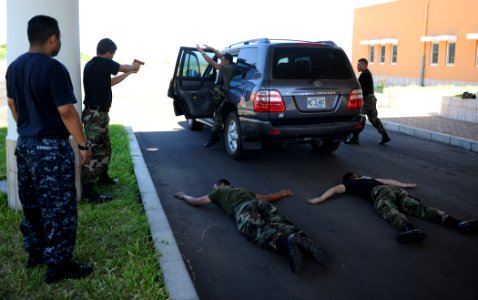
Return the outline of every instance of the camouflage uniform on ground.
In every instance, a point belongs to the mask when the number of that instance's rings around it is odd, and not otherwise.
[[[402,212],[412,215],[425,220],[432,221],[437,223],[444,224],[445,220],[448,216],[445,212],[434,208],[428,207],[420,202],[419,200],[408,195],[407,191],[399,187],[390,185],[379,185],[373,189],[372,194],[373,204],[376,211],[389,223],[396,228],[400,230],[404,224],[408,224],[410,223],[407,218]]]
[[[237,205],[234,215],[235,215],[236,225],[238,229],[248,240],[253,242],[265,249],[277,251],[277,242],[280,237],[287,237],[291,234],[300,231],[284,216],[279,214],[276,207],[265,201],[250,200]]]
[[[77,206],[75,180],[75,166],[74,154],[68,139],[51,139],[19,136],[16,151],[18,174],[18,191],[24,214],[20,228],[24,236],[24,248],[30,253],[43,253],[43,259],[48,264],[57,264],[71,259],[75,245],[77,225]],[[37,173],[36,170],[43,170]]]
[[[256,195],[240,187],[224,186],[212,192],[208,195],[211,201],[218,204],[227,213],[234,216],[238,230],[249,240],[266,249],[270,250],[279,251],[278,246],[279,239],[282,237],[287,238],[291,233],[300,232],[286,217],[278,213],[277,208],[268,202],[256,200]]]
[[[92,157],[88,165],[83,166],[82,179],[82,183],[86,186],[94,184],[96,178],[101,174],[106,174],[108,170],[108,166],[111,156],[112,149],[110,140],[108,127],[110,119],[108,113],[93,109],[84,109],[82,116],[86,137],[92,144]]]

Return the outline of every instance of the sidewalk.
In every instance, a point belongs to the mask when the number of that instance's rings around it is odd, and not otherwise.
[[[469,122],[445,118],[428,113],[414,113],[410,110],[406,111],[398,109],[383,107],[379,103],[377,109],[379,113],[379,117],[387,130],[393,132],[398,132],[420,138],[450,145],[478,153],[478,123]]]

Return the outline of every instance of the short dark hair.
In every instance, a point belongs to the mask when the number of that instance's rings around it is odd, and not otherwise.
[[[364,63],[367,67],[368,65],[368,60],[365,58],[361,58],[357,61],[360,63]]]
[[[33,17],[29,20],[27,30],[27,34],[30,45],[44,45],[53,34],[58,38],[60,38],[60,31],[59,26],[57,20],[49,16],[42,15],[38,15]]]
[[[355,176],[355,173],[351,172],[348,172],[344,174],[342,179],[343,181],[344,182],[349,180]]]
[[[97,49],[96,51],[98,55],[102,55],[108,53],[115,53],[117,49],[117,47],[116,45],[111,39],[107,38],[103,38],[98,42]]]
[[[233,63],[233,57],[230,53],[226,53],[222,56],[225,58],[232,63]]]
[[[230,186],[230,182],[226,179],[219,179],[216,183],[216,185],[219,185],[224,184],[226,186]]]

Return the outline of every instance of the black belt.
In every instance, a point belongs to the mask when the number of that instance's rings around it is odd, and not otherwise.
[[[69,133],[53,133],[49,134],[44,134],[37,136],[36,137],[36,138],[53,139],[59,139],[63,140],[64,139],[68,139],[70,135]]]
[[[102,112],[109,112],[109,109],[111,108],[107,107],[98,105],[88,105],[84,107],[86,108],[84,109],[89,110],[96,110]]]

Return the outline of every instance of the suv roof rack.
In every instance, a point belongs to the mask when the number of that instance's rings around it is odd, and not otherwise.
[[[226,48],[230,48],[234,46],[239,46],[253,44],[270,44],[273,42],[290,42],[309,43],[318,43],[327,45],[332,46],[337,46],[336,43],[330,40],[322,41],[307,41],[303,40],[285,39],[275,39],[263,38],[259,38],[257,39],[253,39],[239,42],[231,44]]]

